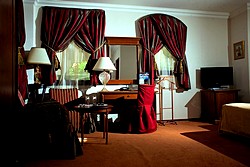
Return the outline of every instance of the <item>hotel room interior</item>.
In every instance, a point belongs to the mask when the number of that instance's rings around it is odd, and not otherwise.
[[[0,3],[0,25],[1,75],[0,84],[2,129],[1,150],[3,163],[18,167],[67,166],[129,166],[133,167],[145,166],[249,166],[250,147],[249,143],[250,131],[250,74],[248,52],[250,35],[250,0],[147,0],[104,0],[13,0]],[[68,59],[64,63],[62,56],[68,48],[49,41],[55,39],[66,31],[58,31],[54,34],[48,32],[56,32],[55,27],[62,28],[62,20],[72,24],[70,19],[75,19],[74,25],[83,24],[81,34],[72,27],[72,32],[78,35],[63,35],[75,37],[74,42],[68,37],[69,42],[61,41],[83,49],[88,55],[80,65],[78,60],[71,61],[70,68],[66,66]],[[95,128],[92,132],[85,132],[86,124],[84,124],[84,138],[81,116],[92,118],[93,114],[87,114],[72,107],[92,106],[97,107],[104,104],[113,105],[104,109],[110,114],[104,115],[94,114]],[[32,49],[45,48],[47,53],[42,61],[30,60]],[[67,74],[63,75],[65,68],[72,70],[77,66],[83,68],[84,73],[73,79]],[[65,118],[72,126],[68,126],[66,139],[62,140],[53,136],[59,135],[66,122],[54,122]],[[102,37],[92,49],[85,47],[88,42],[89,34]],[[102,57],[109,57],[113,64],[103,68],[97,62]],[[102,76],[112,75],[108,82],[99,80],[102,71],[109,71]],[[73,11],[68,19],[64,16],[68,8]],[[96,111],[104,113],[102,108],[85,111]],[[41,80],[43,84],[33,78],[35,74]],[[69,89],[65,96],[61,91],[65,88]],[[79,22],[85,18],[89,25]],[[60,117],[53,115],[56,109]],[[54,126],[46,124],[49,119]],[[77,12],[82,14],[78,17],[74,17]],[[105,127],[109,127],[105,137]],[[121,56],[116,59],[117,51]],[[52,15],[59,13],[58,18]],[[85,36],[86,29],[90,33]],[[85,75],[88,79],[80,79]],[[101,121],[107,116],[107,121]]]

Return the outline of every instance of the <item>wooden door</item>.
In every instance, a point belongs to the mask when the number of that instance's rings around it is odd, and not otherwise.
[[[19,137],[16,133],[16,128],[15,119],[17,103],[17,47],[16,40],[17,42],[16,29],[16,23],[15,0],[1,0],[0,3],[0,48],[1,53],[0,58],[0,102],[1,106],[0,113],[1,121],[0,125],[1,135],[0,143],[1,163],[7,166],[15,166],[16,162],[16,141],[18,141]]]
[[[15,8],[15,0],[9,0],[7,1],[0,1],[0,18],[1,22],[0,27],[0,49],[1,53],[0,60],[0,71],[1,75],[0,80],[0,96],[1,111],[11,112],[15,111],[15,108],[17,100],[16,91],[17,93],[17,54],[16,33]]]

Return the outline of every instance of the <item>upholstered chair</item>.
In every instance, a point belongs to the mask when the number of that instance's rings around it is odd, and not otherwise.
[[[49,90],[50,98],[51,98],[57,101],[61,104],[63,105],[71,101],[75,100],[79,98],[79,92],[77,88],[50,88]],[[73,110],[70,110],[69,113],[69,120],[72,124],[76,131],[79,131],[81,126],[80,125],[80,117],[79,113]]]

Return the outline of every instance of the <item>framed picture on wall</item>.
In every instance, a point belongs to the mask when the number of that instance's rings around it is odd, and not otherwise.
[[[234,60],[241,59],[245,57],[245,54],[244,41],[239,41],[241,42],[234,43]]]

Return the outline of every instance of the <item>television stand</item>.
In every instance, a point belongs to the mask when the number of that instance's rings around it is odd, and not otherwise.
[[[210,88],[207,90],[223,90],[230,89],[225,87],[221,87],[219,88]]]
[[[201,90],[201,120],[205,121],[206,122],[215,123],[215,120],[219,120],[221,116],[221,112],[222,106],[223,105],[227,103],[237,102],[238,100],[238,91],[240,91],[239,89],[221,88],[217,89],[211,89]]]

